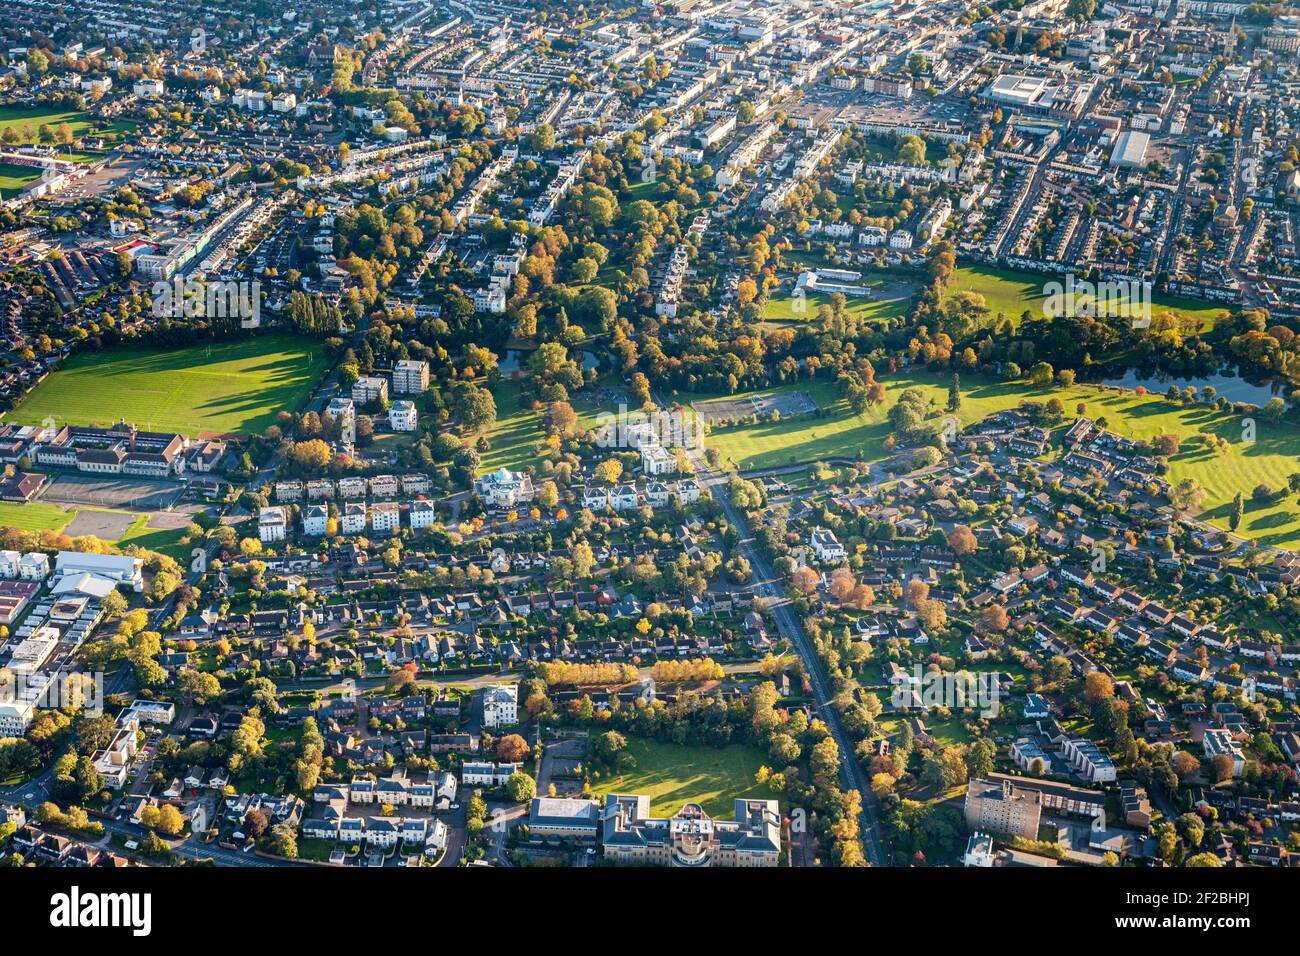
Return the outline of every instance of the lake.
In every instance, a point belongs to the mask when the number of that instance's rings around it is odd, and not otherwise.
[[[1262,406],[1273,396],[1285,397],[1282,382],[1266,381],[1260,384],[1253,384],[1238,376],[1230,368],[1211,375],[1186,378],[1166,374],[1145,372],[1138,369],[1130,369],[1123,376],[1103,378],[1099,383],[1131,389],[1142,387],[1153,393],[1164,394],[1172,384],[1180,389],[1194,386],[1198,391],[1206,385],[1213,386],[1218,395],[1232,402],[1249,403]]]

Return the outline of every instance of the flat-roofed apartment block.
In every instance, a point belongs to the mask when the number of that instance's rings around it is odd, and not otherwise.
[[[430,380],[428,362],[421,360],[399,360],[394,365],[392,376],[392,391],[396,394],[417,394],[426,391]]]
[[[1033,840],[1037,838],[1041,813],[1041,795],[1018,789],[1007,780],[995,781],[976,778],[970,781],[965,802],[965,814],[968,827],[972,830],[991,831],[1001,834]]]
[[[781,820],[777,802],[768,800],[735,799],[733,820],[714,820],[697,804],[687,804],[671,818],[656,818],[649,815],[649,797],[642,795],[609,794],[602,815],[602,841],[606,859],[616,863],[700,868],[709,867],[773,867],[778,865],[781,847]]]
[[[1104,795],[1101,791],[1042,779],[1007,774],[993,773],[987,778],[990,783],[1008,782],[1019,791],[1038,794],[1042,807],[1054,812],[1092,818],[1101,813],[1104,806]]]

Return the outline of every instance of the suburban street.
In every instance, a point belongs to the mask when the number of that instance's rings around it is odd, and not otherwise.
[[[864,852],[871,865],[878,866],[885,863],[874,805],[875,799],[834,708],[821,665],[801,623],[790,607],[783,586],[759,547],[746,521],[729,497],[726,477],[710,470],[702,457],[692,450],[691,454],[701,483],[710,490],[723,509],[729,522],[741,532],[738,549],[749,562],[754,576],[753,591],[767,600],[780,634],[791,642],[800,655],[814,693],[819,715],[829,727],[839,749],[841,758],[841,777],[846,788],[858,790],[861,795]]]

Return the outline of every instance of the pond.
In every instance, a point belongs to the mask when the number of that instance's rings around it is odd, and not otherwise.
[[[497,367],[502,375],[508,377],[525,370],[527,361],[533,350],[508,349]],[[580,351],[582,370],[599,369],[599,359],[596,353],[588,351]]]
[[[1192,387],[1199,391],[1206,386],[1212,386],[1218,395],[1232,402],[1249,403],[1262,406],[1271,398],[1276,396],[1285,398],[1284,382],[1264,380],[1256,385],[1242,378],[1232,369],[1225,369],[1213,374],[1190,377],[1183,377],[1133,368],[1128,370],[1123,376],[1102,378],[1100,384],[1115,386],[1131,389],[1142,387],[1153,393],[1164,394],[1172,384],[1180,389]]]

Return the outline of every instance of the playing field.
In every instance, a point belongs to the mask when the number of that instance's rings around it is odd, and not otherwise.
[[[1285,486],[1288,476],[1300,470],[1300,429],[1288,422],[1273,424],[1258,419],[1255,442],[1243,442],[1242,418],[1201,405],[1181,406],[1167,402],[1164,397],[1079,385],[1067,388],[1035,388],[1025,383],[963,381],[960,419],[967,424],[1027,400],[1042,401],[1059,396],[1070,417],[1081,402],[1090,417],[1106,417],[1110,431],[1145,440],[1166,433],[1177,434],[1186,445],[1171,461],[1170,480],[1194,477],[1207,491],[1202,518],[1226,529],[1232,498],[1240,491],[1246,499],[1245,517],[1237,533],[1265,544],[1283,547],[1300,546],[1300,510],[1291,494],[1272,504],[1257,504],[1250,499],[1253,488],[1262,483],[1277,489]],[[939,375],[920,375],[880,377],[887,390],[885,401],[859,416],[853,416],[831,383],[803,382],[768,391],[798,390],[808,392],[828,414],[824,419],[807,417],[712,430],[706,444],[719,450],[724,461],[744,470],[835,458],[857,458],[872,462],[887,457],[882,444],[891,432],[886,415],[906,387],[919,386],[940,412],[947,398],[947,378]],[[1213,454],[1192,441],[1200,431],[1211,431],[1229,440],[1230,448],[1226,454]]]
[[[40,126],[47,125],[56,130],[66,122],[77,137],[91,133],[102,136],[110,142],[119,139],[122,135],[135,127],[135,123],[128,121],[117,121],[110,123],[103,123],[84,111],[63,109],[56,106],[26,105],[10,105],[0,106],[0,133],[9,128],[13,128],[18,136],[17,144],[33,144],[38,141]]]
[[[39,178],[41,173],[39,168],[6,163],[0,163],[0,199],[8,199],[16,197],[27,184]]]
[[[130,544],[167,553],[180,559],[186,550],[180,547],[179,540],[184,534],[184,527],[166,528],[150,527],[152,517],[143,513],[108,510],[70,508],[66,511],[58,506],[39,501],[27,503],[0,502],[0,527],[11,527],[26,531],[51,531],[65,533],[75,537],[80,534],[90,534],[120,546]]]
[[[23,531],[63,531],[75,516],[75,512],[68,512],[54,505],[37,501],[28,503],[8,502],[0,502],[0,526],[17,528]]]
[[[755,775],[763,761],[759,752],[743,745],[732,745],[725,748],[678,746],[645,739],[628,738],[627,750],[636,759],[636,768],[616,777],[599,779],[593,783],[593,790],[602,795],[610,793],[643,794],[650,797],[652,814],[665,816],[675,814],[687,802],[699,803],[710,816],[733,819],[735,798],[776,799],[777,795],[755,781]]]
[[[983,296],[991,317],[1001,313],[1018,323],[1023,312],[1028,311],[1036,318],[1044,316],[1046,296],[1043,287],[1050,281],[1064,281],[1056,277],[1027,272],[981,266],[960,266],[954,272],[948,283],[947,290],[949,294],[964,291],[974,292]],[[1152,312],[1170,311],[1202,323],[1207,331],[1212,328],[1216,317],[1224,310],[1223,306],[1201,301],[1169,296],[1152,296]]]
[[[226,433],[258,433],[273,423],[279,410],[297,410],[326,369],[322,346],[313,340],[277,334],[235,342],[197,345],[173,350],[125,350],[79,353],[39,385],[7,418],[21,424],[37,424],[49,418],[61,423],[104,426],[123,419],[147,430],[173,430],[193,437],[201,432]]]
[[[847,298],[845,307],[849,314],[867,321],[885,321],[906,315],[911,305],[916,287],[907,277],[898,274],[869,269],[862,272],[862,284],[872,288],[872,296]],[[830,304],[830,297],[812,293],[801,304],[791,295],[772,296],[765,304],[762,316],[764,321],[776,324],[785,324],[815,319],[821,304]],[[812,268],[820,267],[813,263]]]

